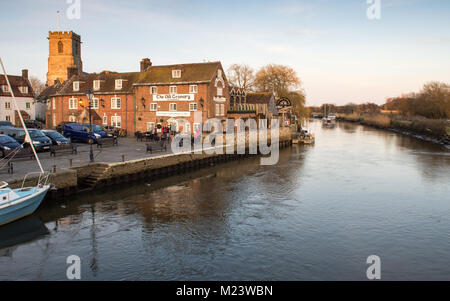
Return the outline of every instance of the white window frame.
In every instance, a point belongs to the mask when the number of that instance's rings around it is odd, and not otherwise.
[[[2,85],[2,90],[4,93],[11,92],[9,90],[9,86],[7,85]]]
[[[181,70],[177,69],[178,70],[172,70],[172,78],[181,78]]]
[[[223,96],[223,88],[219,87],[217,87],[217,96]]]
[[[196,85],[190,85],[189,88],[189,93],[198,93],[198,86]]]
[[[150,111],[157,111],[158,105],[157,103],[150,103]]]
[[[53,114],[53,127],[56,127],[56,114]]]
[[[28,87],[26,86],[20,86],[19,89],[22,94],[28,94]]]
[[[11,110],[11,102],[5,102],[5,110]]]
[[[99,80],[94,80],[93,83],[93,90],[96,91],[100,90],[101,85],[101,81]]]
[[[169,111],[173,112],[177,111],[177,103],[170,103],[169,106]]]
[[[56,110],[56,99],[54,98],[52,98],[52,102],[53,110]]]
[[[157,86],[151,86],[150,89],[150,94],[157,94]]]
[[[26,102],[25,107],[27,110],[31,110],[31,102]]]
[[[189,103],[189,111],[197,111],[198,108],[197,103],[193,102],[191,103]]]
[[[121,79],[116,79],[115,82],[115,90],[121,90],[123,87],[123,80]]]
[[[70,98],[69,99],[69,110],[74,110],[78,109],[78,99],[76,98],[72,97]]]
[[[225,105],[224,104],[220,104],[220,110],[221,116],[225,116]]]
[[[108,126],[108,118],[106,114],[103,115],[102,124],[106,126],[107,124]]]
[[[178,94],[177,87],[178,86],[170,86],[169,89],[169,94]],[[174,89],[174,93],[173,91]]]
[[[220,106],[221,105],[217,104],[215,106],[215,116],[220,116]]]
[[[111,125],[116,128],[121,128],[121,116],[113,115],[115,116],[111,116]]]
[[[99,109],[99,98],[93,97],[92,100],[92,104],[91,108],[94,109]]]
[[[121,101],[120,97],[112,97],[111,100],[111,109],[121,109]],[[119,106],[116,104],[119,103]],[[118,103],[117,101],[118,99]]]
[[[80,89],[80,82],[78,81],[74,81],[73,84],[73,91],[78,92]]]

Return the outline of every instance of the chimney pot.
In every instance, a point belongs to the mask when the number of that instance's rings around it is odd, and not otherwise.
[[[152,63],[149,58],[145,58],[141,60],[140,65],[140,72],[145,72],[151,65],[152,67]]]

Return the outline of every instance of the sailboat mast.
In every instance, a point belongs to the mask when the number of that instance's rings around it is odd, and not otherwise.
[[[38,157],[32,141],[27,128],[25,124],[20,110],[18,106],[8,77],[4,66],[1,57],[0,58],[0,63],[6,80],[15,106],[16,111],[18,112],[19,118],[24,129],[25,133],[25,141],[28,141],[36,159],[38,164],[42,174],[44,171],[41,163]]]

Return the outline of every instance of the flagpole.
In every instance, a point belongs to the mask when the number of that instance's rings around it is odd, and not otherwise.
[[[13,100],[15,107],[15,108],[18,113],[20,120],[25,132],[25,142],[29,142],[31,148],[37,161],[42,174],[44,173],[44,171],[35,149],[27,128],[25,124],[20,110],[18,106],[10,83],[4,66],[1,57],[0,58],[0,63],[6,80]]]

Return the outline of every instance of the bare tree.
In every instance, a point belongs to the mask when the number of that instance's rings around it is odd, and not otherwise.
[[[243,64],[233,64],[228,68],[227,73],[228,80],[232,85],[240,88],[245,90],[246,91],[250,91],[253,85],[254,79],[254,71],[250,66]]]
[[[45,85],[43,81],[41,81],[38,77],[34,76],[31,76],[29,80],[33,90],[34,94],[35,97],[39,96],[41,92],[45,89]]]

